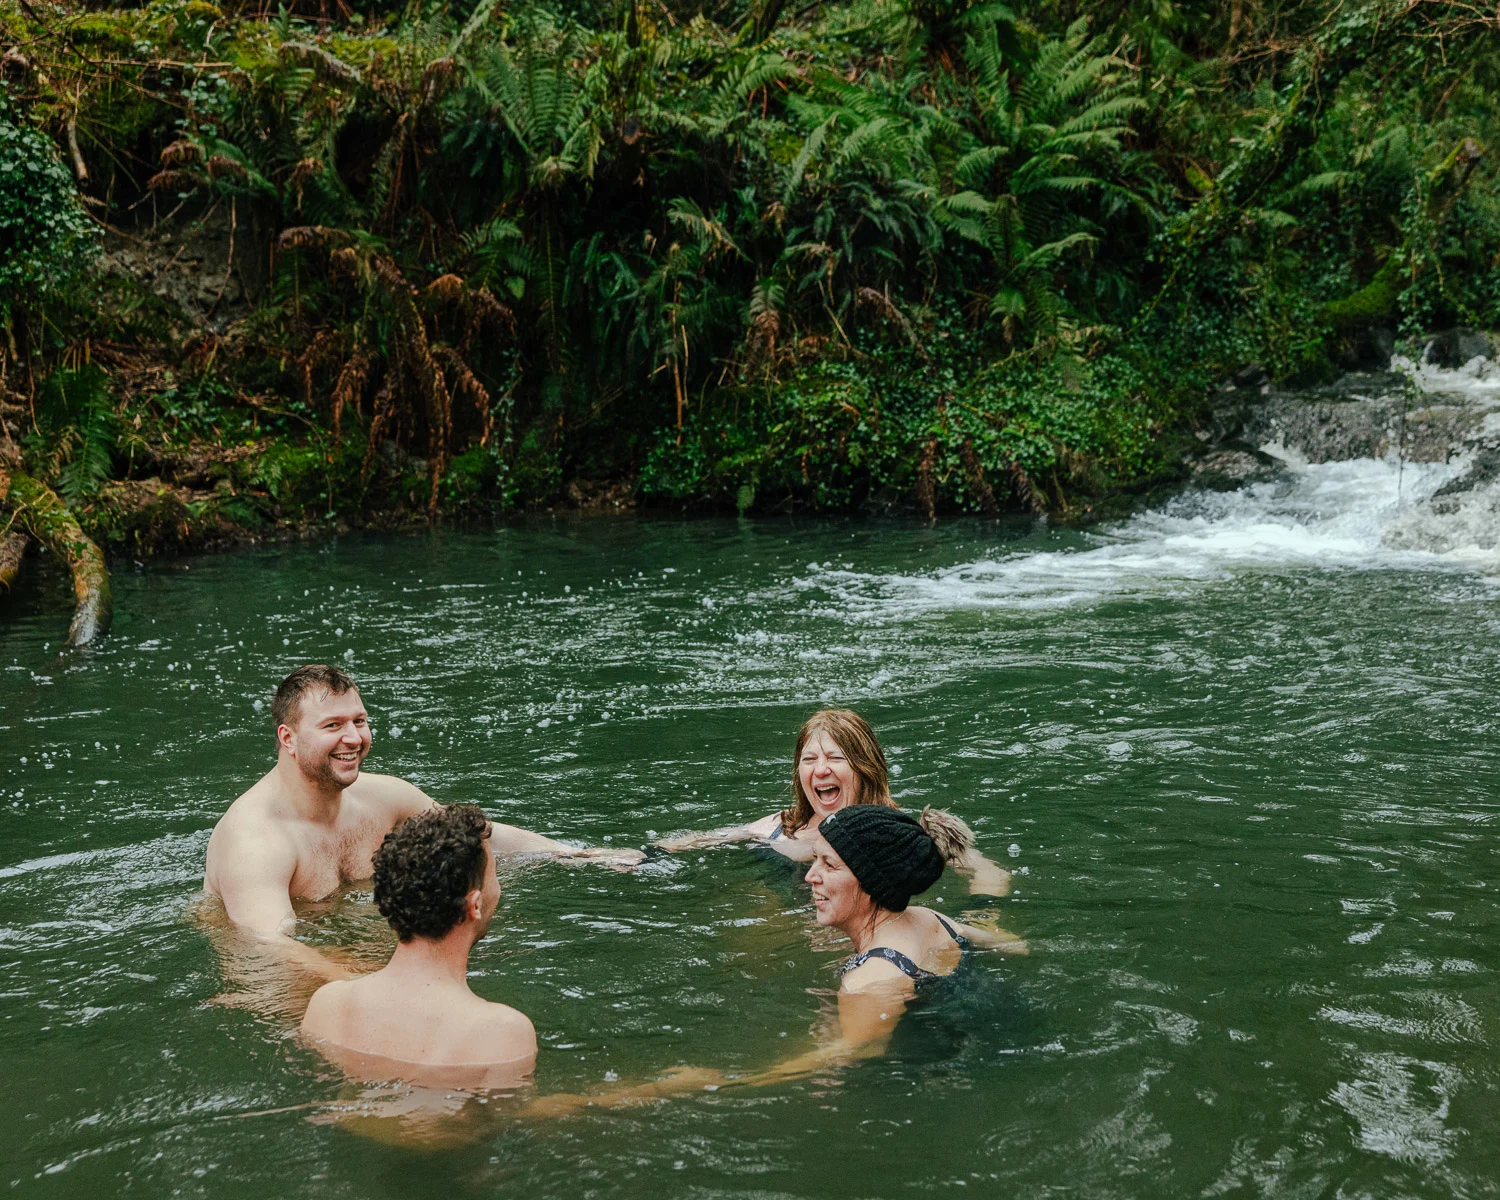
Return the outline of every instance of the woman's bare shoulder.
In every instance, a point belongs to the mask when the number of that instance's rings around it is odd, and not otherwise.
[[[909,997],[915,993],[912,981],[901,969],[884,957],[874,956],[843,975],[840,985],[840,992],[849,995],[865,994],[879,996],[896,996]]]

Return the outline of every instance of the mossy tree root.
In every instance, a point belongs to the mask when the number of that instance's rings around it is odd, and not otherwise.
[[[19,574],[23,557],[30,541],[26,534],[19,532],[13,532],[0,539],[0,589],[8,591]]]
[[[1322,319],[1340,333],[1349,333],[1393,320],[1396,316],[1401,293],[1409,281],[1408,276],[1420,271],[1420,262],[1412,262],[1415,240],[1409,233],[1400,247],[1393,250],[1368,284],[1349,296],[1323,305],[1321,312]],[[1434,229],[1442,226],[1485,151],[1473,138],[1464,138],[1428,175],[1427,219]]]
[[[75,646],[86,645],[107,632],[112,616],[112,593],[109,572],[100,548],[84,533],[73,514],[53,490],[31,476],[19,471],[8,474],[0,467],[0,503],[7,505],[31,534],[66,562],[72,574],[76,604],[66,643]]]

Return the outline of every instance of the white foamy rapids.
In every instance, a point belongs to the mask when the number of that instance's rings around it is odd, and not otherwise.
[[[1426,361],[1416,362],[1402,355],[1394,355],[1389,368],[1406,376],[1424,392],[1465,398],[1478,407],[1489,409],[1500,405],[1500,362],[1477,356],[1460,368],[1446,368],[1434,365]]]
[[[1024,553],[960,565],[928,574],[886,575],[819,569],[796,581],[798,588],[830,594],[842,614],[880,621],[942,608],[1040,608],[1092,603],[1105,598],[1179,593],[1244,572],[1315,568],[1499,569],[1492,533],[1488,541],[1423,549],[1406,518],[1424,511],[1431,493],[1462,470],[1456,465],[1360,459],[1320,464],[1292,464],[1288,476],[1231,493],[1195,493],[1179,497],[1160,509],[1134,516],[1112,532],[1090,535],[1094,548]],[[1388,535],[1394,527],[1403,533],[1394,545]]]

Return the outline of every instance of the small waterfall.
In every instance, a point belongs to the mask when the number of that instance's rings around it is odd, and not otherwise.
[[[813,567],[797,584],[834,600],[829,609],[857,621],[899,620],[937,609],[1055,607],[1088,604],[1115,597],[1174,594],[1246,573],[1314,569],[1445,569],[1500,574],[1500,364],[1481,357],[1455,369],[1395,358],[1390,373],[1346,376],[1331,387],[1298,393],[1246,388],[1223,423],[1230,454],[1245,459],[1247,484],[1230,489],[1195,488],[1107,529],[1026,539],[994,557],[917,574],[877,574]]]
[[[1469,559],[1479,568],[1494,572],[1500,552],[1500,361],[1477,357],[1455,370],[1402,361],[1398,364],[1423,394],[1466,414],[1470,427],[1466,437],[1450,448],[1450,461],[1460,469],[1456,477],[1434,490],[1425,501],[1400,514],[1387,530],[1384,539],[1389,546]]]

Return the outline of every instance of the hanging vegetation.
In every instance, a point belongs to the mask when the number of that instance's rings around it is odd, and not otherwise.
[[[611,3],[232,7],[178,0],[115,9],[25,0],[0,15],[0,417],[7,454],[104,545],[198,544],[290,523],[431,519],[445,512],[638,495],[651,502],[736,507],[1083,513],[1108,494],[1174,475],[1204,395],[1225,374],[1252,363],[1280,379],[1312,379],[1338,369],[1371,325],[1408,337],[1445,324],[1500,325],[1500,207],[1492,147],[1500,131],[1500,20],[1447,0],[1247,1],[1219,8],[1126,0],[1054,0],[1033,6],[869,0],[805,7]]]

